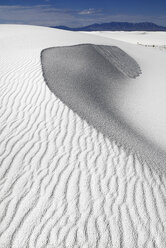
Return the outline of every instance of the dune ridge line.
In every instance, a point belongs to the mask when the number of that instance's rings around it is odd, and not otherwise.
[[[124,147],[127,153],[131,152],[137,154],[141,162],[146,161],[163,171],[166,172],[166,154],[147,139],[135,129],[132,128],[122,116],[114,103],[114,94],[121,86],[126,84],[131,81],[134,85],[135,81],[135,78],[141,76],[141,69],[137,62],[130,56],[121,49],[115,46],[111,46],[88,44],[78,44],[80,45],[47,48],[41,52],[41,61],[44,79],[50,90],[74,111],[80,115],[86,121],[112,140],[116,140],[117,144]]]

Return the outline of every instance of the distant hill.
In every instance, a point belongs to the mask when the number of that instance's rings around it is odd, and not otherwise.
[[[98,23],[82,27],[75,28],[71,28],[66,26],[54,26],[51,28],[56,28],[65,30],[78,31],[166,31],[166,27],[160,26],[153,23],[147,22],[138,23],[120,22],[112,22],[108,23],[104,23],[98,24]]]

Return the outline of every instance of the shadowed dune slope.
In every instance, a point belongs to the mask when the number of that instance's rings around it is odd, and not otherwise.
[[[141,74],[141,70],[136,61],[122,50],[115,46],[111,46],[86,44],[72,46],[51,48],[43,50],[41,55],[41,59],[43,71],[43,75],[47,84],[51,91],[73,110],[95,127],[105,135],[114,140],[116,140],[119,145],[123,145],[127,150],[141,155],[140,159],[159,165],[164,171],[165,158],[165,154],[154,145],[135,129],[131,127],[120,113],[117,107],[116,107],[114,99],[117,91],[121,91],[121,86],[133,80]]]

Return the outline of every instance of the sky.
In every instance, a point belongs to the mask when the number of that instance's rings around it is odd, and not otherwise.
[[[99,23],[115,21],[140,22],[153,22],[160,25],[166,26],[166,0],[141,0],[137,1],[133,0],[81,0],[83,1],[75,0],[9,0],[0,0],[0,24],[28,24],[48,26],[56,26],[63,25],[71,27],[78,27],[87,25],[95,23]]]

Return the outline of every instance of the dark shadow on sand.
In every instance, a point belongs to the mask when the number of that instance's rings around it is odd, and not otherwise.
[[[44,78],[50,90],[67,105],[90,124],[94,126],[99,131],[111,139],[115,140],[117,144],[124,147],[129,152],[136,153],[142,161],[146,160],[146,161],[157,165],[165,171],[165,165],[166,157],[164,153],[138,133],[124,120],[114,105],[112,101],[114,93],[121,84],[125,84],[129,80],[138,77],[141,73],[140,68],[136,61],[118,47],[88,44],[63,47],[49,48],[42,51],[41,56],[41,60]]]

